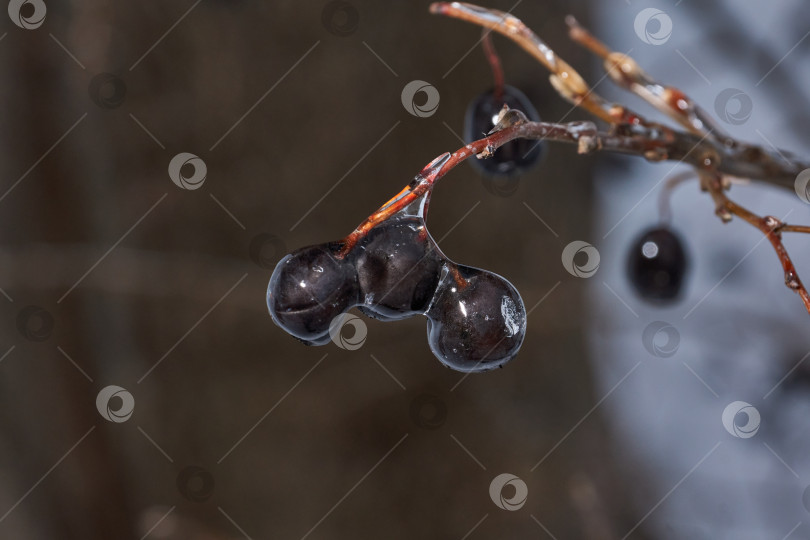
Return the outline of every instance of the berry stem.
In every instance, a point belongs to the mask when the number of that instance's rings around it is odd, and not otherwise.
[[[494,85],[493,95],[496,101],[501,102],[503,98],[504,90],[504,74],[501,62],[491,38],[491,30],[483,29],[482,44],[485,55],[493,73]]]
[[[687,170],[669,177],[665,182],[659,193],[659,219],[662,225],[669,225],[672,219],[671,197],[675,188],[684,182],[696,178],[696,173],[692,170]]]
[[[436,181],[444,176],[460,163],[474,155],[481,159],[489,157],[502,145],[516,138],[541,139],[549,138],[553,140],[571,142],[580,142],[580,149],[584,148],[581,141],[589,141],[596,132],[595,126],[589,122],[574,122],[566,124],[557,124],[538,122],[529,122],[522,113],[513,109],[508,111],[513,115],[502,114],[502,120],[487,137],[472,142],[460,148],[452,154],[444,153],[427,164],[412,182],[362,222],[355,230],[342,240],[342,247],[337,256],[342,258],[373,228],[430,191]],[[585,145],[590,151],[591,143]]]

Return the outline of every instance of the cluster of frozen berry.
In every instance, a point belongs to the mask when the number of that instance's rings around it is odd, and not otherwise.
[[[515,356],[525,336],[526,314],[523,302],[518,292],[507,280],[489,271],[456,264],[443,254],[429,233],[420,210],[423,200],[418,200],[374,227],[347,251],[344,242],[328,243],[302,248],[284,257],[273,272],[267,294],[268,306],[274,321],[290,334],[309,344],[326,344],[330,339],[330,325],[335,318],[353,307],[373,318],[390,321],[422,314],[427,318],[428,341],[433,354],[448,367],[465,372],[488,370],[504,364]]]
[[[433,187],[424,185],[428,176],[441,168],[446,159],[438,159],[415,178],[404,192],[425,188],[421,195],[353,238],[302,248],[284,257],[275,268],[268,287],[267,304],[273,320],[291,335],[310,345],[322,345],[330,341],[333,321],[353,307],[370,317],[389,322],[421,314],[427,318],[427,332],[430,349],[441,362],[457,371],[478,372],[501,366],[516,356],[526,333],[526,310],[518,291],[506,279],[489,271],[457,264],[443,254],[427,230],[424,212]],[[523,94],[507,85],[496,98],[492,92],[484,93],[470,104],[465,130],[470,139],[480,138],[493,128],[504,105],[526,111],[536,120],[537,113]],[[492,158],[478,162],[481,172],[493,176],[513,177],[538,162],[543,148],[532,141],[516,140],[505,144]],[[396,202],[396,198],[382,208],[378,213]]]

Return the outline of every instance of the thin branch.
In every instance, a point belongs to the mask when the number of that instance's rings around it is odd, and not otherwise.
[[[751,149],[723,146],[706,138],[699,139],[694,135],[668,130],[664,131],[642,126],[618,126],[626,135],[598,131],[592,122],[549,123],[528,121],[522,111],[504,109],[499,122],[488,136],[468,144],[451,154],[445,153],[430,162],[412,182],[362,223],[345,239],[342,253],[348,253],[358,240],[372,228],[426,193],[438,179],[444,176],[457,165],[472,156],[487,158],[506,142],[519,138],[576,144],[580,154],[605,151],[637,155],[654,161],[671,160],[689,164],[701,171],[713,174],[739,176],[745,171],[749,177],[776,184],[793,185],[793,179],[797,173],[787,167],[782,160],[745,161],[751,158]],[[790,231],[800,231],[792,225]]]
[[[577,43],[585,47],[602,59],[605,71],[616,85],[637,95],[693,133],[700,136],[710,133],[712,137],[719,140],[728,138],[706,112],[684,93],[675,87],[664,85],[655,80],[640,67],[635,60],[628,55],[611,50],[578,23],[574,17],[569,15],[566,19],[569,29],[569,36]]]
[[[810,226],[792,225],[785,224],[779,228],[779,232],[791,232],[806,233],[810,233]]]
[[[493,94],[496,101],[502,101],[504,90],[504,74],[501,62],[493,43],[490,33],[487,29],[483,29],[482,44],[485,56],[491,68],[493,74],[494,84]]]
[[[690,170],[686,170],[671,176],[666,180],[660,191],[659,198],[659,219],[662,224],[667,225],[671,222],[672,216],[671,203],[671,199],[674,189],[686,181],[692,180],[697,178],[696,172]]]
[[[603,147],[608,150],[641,155],[650,160],[674,159],[704,167],[703,162],[725,175],[752,179],[777,185],[792,190],[797,174],[810,166],[786,152],[772,151],[723,136],[718,138],[719,130],[709,131],[707,116],[681,91],[671,86],[664,93],[673,104],[665,106],[681,122],[688,118],[692,126],[691,133],[683,133],[658,123],[651,122],[623,105],[609,103],[590,89],[581,76],[517,18],[510,14],[460,2],[447,3],[439,2],[431,5],[430,11],[476,24],[502,34],[523,48],[551,72],[551,83],[561,96],[590,112],[595,116],[613,125],[614,129],[611,135],[618,137],[630,137],[634,140],[613,141],[602,138]],[[621,85],[631,85],[637,79],[639,90],[642,84],[654,86],[658,84],[647,76],[647,80],[639,78],[644,72],[637,65],[629,71],[635,74],[636,79],[618,76],[613,80]],[[588,43],[597,54],[610,55],[609,48],[593,39]],[[629,57],[621,55],[622,64],[631,65]],[[700,156],[700,163],[694,163],[694,156]],[[695,122],[701,122],[702,129],[697,128]]]
[[[439,2],[430,5],[430,13],[449,16],[473,23],[499,33],[514,41],[551,72],[550,79],[551,83],[564,98],[587,110],[592,114],[609,123],[613,123],[616,119],[611,113],[611,105],[592,91],[581,76],[566,62],[557,56],[554,51],[521,21],[512,15],[498,10],[492,10],[469,4],[457,2]]]
[[[703,187],[708,190],[715,202],[717,215],[725,222],[731,221],[732,215],[739,217],[760,230],[770,242],[783,268],[786,287],[798,293],[802,300],[806,310],[810,313],[810,295],[802,282],[790,257],[782,242],[781,233],[786,229],[796,232],[810,232],[810,227],[786,225],[774,216],[759,216],[729,199],[724,192],[724,183],[722,177],[716,174],[702,173]]]
[[[362,224],[345,241],[350,246],[370,228],[430,190],[436,181],[459,163],[473,155],[479,158],[489,157],[498,147],[515,138],[542,139],[577,144],[579,154],[600,150],[642,156],[651,161],[673,160],[693,166],[699,175],[703,189],[709,192],[715,202],[717,215],[726,222],[737,216],[758,229],[768,238],[783,268],[785,284],[800,295],[806,309],[810,314],[810,295],[802,283],[781,239],[782,232],[810,233],[810,226],[789,225],[772,216],[761,217],[728,198],[725,193],[734,178],[752,179],[793,190],[796,176],[810,165],[775,149],[771,152],[761,147],[740,142],[723,133],[694,101],[677,88],[660,84],[642,70],[631,57],[611,50],[570,17],[567,21],[571,38],[601,58],[610,79],[617,85],[638,95],[678,123],[686,132],[651,122],[624,106],[610,103],[595,93],[578,73],[518,19],[510,14],[459,2],[431,4],[430,11],[470,22],[506,36],[524,49],[549,71],[551,84],[561,96],[610,124],[609,132],[600,132],[592,122],[557,124],[531,122],[519,111],[504,109],[495,128],[484,138],[473,142],[452,154],[444,154],[429,164],[413,183]],[[685,176],[676,176],[670,182],[679,183]]]

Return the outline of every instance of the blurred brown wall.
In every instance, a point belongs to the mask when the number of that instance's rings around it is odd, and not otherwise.
[[[0,23],[3,115],[0,192],[17,184],[0,201],[0,285],[13,301],[0,299],[4,320],[0,368],[0,515],[1,538],[140,539],[162,518],[151,538],[300,538],[317,525],[310,537],[461,538],[480,521],[471,537],[543,537],[541,523],[558,538],[615,538],[636,522],[624,505],[629,484],[611,465],[611,441],[596,411],[533,471],[529,471],[595,404],[583,339],[583,287],[558,263],[562,246],[590,231],[588,163],[568,147],[551,147],[541,167],[524,176],[512,196],[494,195],[470,166],[459,167],[438,186],[430,208],[429,227],[444,251],[457,261],[495,271],[517,285],[530,312],[528,336],[518,359],[501,371],[465,378],[442,367],[428,351],[423,318],[385,324],[367,319],[368,339],[358,351],[303,347],[272,324],[263,301],[272,265],[288,249],[342,237],[438,154],[458,147],[466,103],[492,83],[480,49],[478,28],[429,15],[426,4],[352,1],[347,9],[359,17],[322,22],[326,2],[93,2],[48,2],[45,23],[34,31],[16,27],[8,17]],[[583,118],[553,93],[541,68],[516,47],[497,37],[508,83],[523,89],[546,120]],[[514,12],[574,64],[591,65],[566,39],[563,18],[568,11],[587,21],[585,3],[523,2]],[[400,103],[401,88],[415,78],[428,81],[440,91],[440,109],[428,119],[411,116]],[[487,492],[493,477],[510,472],[528,483],[528,503],[517,513],[496,508]],[[96,394],[107,385],[121,385],[136,401],[132,417],[122,423],[107,422],[96,409]],[[173,155],[192,152],[207,165],[207,179],[198,190],[181,190],[166,173]],[[30,304],[46,311],[33,321],[19,315]],[[46,324],[32,339],[18,329]],[[489,5],[508,10],[512,3],[495,1]],[[553,228],[556,238],[523,203]],[[105,72],[117,79],[94,79]]]

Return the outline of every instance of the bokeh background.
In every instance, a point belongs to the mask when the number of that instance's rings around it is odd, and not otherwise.
[[[214,0],[126,3],[10,1],[9,16],[0,18],[3,120],[0,124],[0,310],[0,537],[29,539],[444,538],[808,538],[808,389],[806,316],[797,297],[784,287],[776,259],[756,232],[737,222],[723,226],[694,182],[679,188],[673,200],[674,226],[687,240],[691,272],[682,300],[670,307],[648,306],[632,291],[625,272],[627,250],[638,233],[658,220],[655,184],[679,167],[611,156],[581,157],[569,146],[548,146],[542,164],[509,186],[493,181],[465,164],[443,179],[430,202],[429,228],[445,253],[458,262],[498,272],[518,287],[531,314],[521,355],[503,370],[466,377],[442,367],[427,348],[423,317],[388,324],[363,318],[368,335],[361,348],[305,347],[274,326],[265,307],[265,289],[273,266],[288,250],[343,237],[437,155],[460,147],[467,104],[493,84],[476,26],[430,15],[424,2],[262,2]],[[655,77],[681,86],[721,121],[730,114],[715,102],[720,91],[735,87],[753,102],[752,111],[733,109],[729,131],[746,140],[802,153],[807,136],[808,18],[799,1],[776,2],[766,13],[732,3],[492,1],[487,6],[512,11],[607,95],[653,115],[639,100],[610,88],[596,61],[568,40],[563,17],[570,12],[621,52],[630,51]],[[546,121],[587,119],[552,91],[545,73],[527,54],[496,35],[508,83],[523,90]],[[807,207],[793,194],[755,186],[734,187],[740,201],[793,222],[809,222]],[[597,246],[602,265],[591,278],[576,278],[561,265],[561,250],[577,239]],[[761,429],[751,438],[736,437],[722,426],[721,413],[733,401],[745,401],[761,413]],[[430,117],[413,116],[402,104],[401,91],[411,80],[426,80],[440,92],[440,106]],[[512,474],[529,489],[525,504],[512,511],[497,506],[489,484],[502,473]],[[673,28],[662,44],[647,43],[633,26],[641,8],[663,9]],[[196,155],[205,180],[188,190],[172,182],[169,163],[181,152]],[[675,328],[675,343],[644,341],[644,329],[659,320]],[[790,242],[798,268],[810,268],[805,242]],[[129,417],[112,417],[131,397],[134,409]]]

